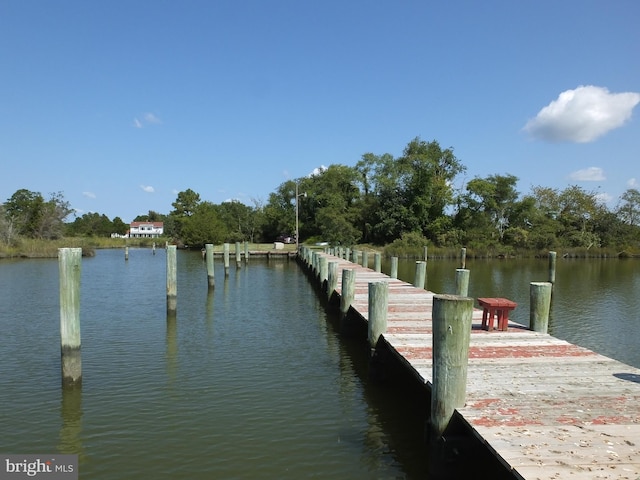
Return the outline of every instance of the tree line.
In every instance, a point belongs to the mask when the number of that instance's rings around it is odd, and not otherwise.
[[[163,221],[166,235],[174,241],[193,246],[236,241],[271,242],[282,236],[294,237],[297,213],[300,241],[327,241],[333,244],[352,245],[365,243],[384,245],[412,238],[440,247],[456,247],[543,250],[563,247],[589,249],[602,247],[637,251],[640,240],[640,192],[632,187],[625,191],[614,208],[608,208],[595,192],[572,184],[563,190],[534,185],[528,193],[522,194],[515,189],[519,178],[509,174],[495,174],[473,178],[456,190],[454,181],[467,170],[450,147],[443,150],[437,141],[426,142],[417,137],[408,143],[401,155],[365,153],[354,166],[333,164],[308,176],[283,182],[265,201],[254,200],[251,207],[235,200],[215,205],[190,189],[178,193],[170,212],[165,214],[152,211],[137,217],[133,221]],[[33,238],[57,238],[61,236],[109,236],[113,233],[124,234],[129,227],[118,216],[112,220],[97,213],[88,213],[69,221],[65,221],[73,212],[61,193],[52,194],[47,201],[40,193],[22,189],[14,193],[0,208],[0,238],[8,244],[22,236]]]

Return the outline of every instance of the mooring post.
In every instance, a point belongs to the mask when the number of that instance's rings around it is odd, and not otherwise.
[[[382,269],[381,266],[381,253],[377,252],[374,255],[374,271],[380,273]]]
[[[340,311],[343,317],[346,315],[350,307],[354,300],[355,294],[355,287],[356,273],[354,269],[343,269],[342,272],[342,283],[341,292]]]
[[[469,269],[456,269],[455,283],[456,287],[456,295],[464,297],[468,297],[468,292],[470,273]]]
[[[462,248],[461,249],[461,268],[464,269],[466,268],[466,248],[464,247]]]
[[[351,256],[351,249],[350,247],[346,247],[344,252],[344,256],[342,258],[347,260],[348,261],[350,260]]]
[[[230,258],[229,260],[230,252],[230,244],[228,243],[224,243],[223,246],[223,253],[224,267],[225,277],[229,276],[229,270]]]
[[[465,403],[469,347],[474,299],[452,295],[435,295],[433,299],[432,317],[433,323],[432,341],[433,353],[432,375],[433,381],[431,398],[430,441],[435,442],[442,436],[456,408],[463,407]]]
[[[551,300],[552,286],[552,282],[530,282],[530,329],[537,332],[543,333],[547,333],[548,327]]]
[[[80,285],[82,248],[77,248],[58,248],[59,270],[60,325],[61,343],[61,358],[62,386],[68,386],[80,385],[82,380],[81,347],[80,322]]]
[[[208,288],[212,290],[215,286],[214,267],[214,261],[213,244],[206,244],[205,249],[207,272]]]
[[[167,249],[166,280],[167,284],[167,312],[175,312],[177,309],[177,249],[176,245],[169,245]]]
[[[424,289],[426,281],[426,261],[416,261],[416,269],[414,281],[414,285],[415,287]]]
[[[236,268],[241,268],[241,247],[240,242],[236,242],[235,245],[235,252]]]
[[[327,257],[323,255],[324,256],[319,256],[318,262],[319,266],[319,278],[321,289],[326,288],[325,282],[329,281],[328,280],[328,261]]]
[[[549,283],[554,284],[556,279],[556,261],[557,253],[554,251],[550,251],[549,254],[549,274],[548,279]]]
[[[390,258],[390,277],[394,279],[398,279],[398,258],[399,257],[395,256]]]
[[[333,294],[337,288],[338,282],[338,262],[332,261],[328,263],[328,270],[327,293],[327,299],[330,300]]]
[[[360,251],[354,249],[352,255],[352,263],[359,264]]]
[[[427,261],[428,259],[428,247],[426,244],[424,247],[424,260]]]
[[[250,255],[249,248],[249,243],[250,242],[246,241],[244,243],[244,250],[245,262],[248,263]]]
[[[152,254],[155,255],[156,253],[156,244],[157,243],[153,242],[152,247]]]
[[[388,282],[371,282],[368,286],[368,338],[372,354],[374,351],[380,335],[386,332],[387,322],[388,298]]]
[[[366,268],[368,268],[369,260],[368,251],[364,250],[362,252],[362,266]]]
[[[127,246],[125,246],[125,261],[128,261],[129,257],[129,247]]]

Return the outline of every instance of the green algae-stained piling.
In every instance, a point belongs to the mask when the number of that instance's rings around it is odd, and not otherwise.
[[[613,478],[637,480],[640,476],[640,370],[587,349],[543,333],[533,331],[510,320],[506,331],[486,331],[481,328],[483,310],[473,308],[470,333],[465,404],[455,409],[451,424],[457,436],[462,434],[471,439],[480,455],[491,458],[504,469],[506,475],[519,479],[563,479],[584,480],[598,478]],[[434,293],[341,259],[330,257],[330,261],[337,261],[343,281],[336,291],[349,322],[368,322],[368,283],[385,281],[389,286],[387,325],[386,332],[380,335],[377,348],[388,353],[385,363],[396,360],[409,379],[429,390],[433,383],[433,303]],[[458,457],[455,462],[464,462],[466,457]],[[351,298],[344,307],[345,295]],[[353,277],[353,285],[344,279]]]
[[[530,282],[530,326],[531,330],[542,333],[547,333],[548,327],[551,300],[552,286],[551,282]]]
[[[354,299],[355,293],[355,286],[356,274],[355,270],[346,268],[342,270],[342,280],[341,295],[340,310],[342,315],[346,315]]]
[[[385,333],[387,324],[388,298],[388,284],[385,282],[371,282],[368,286],[368,310],[369,314],[368,327],[368,338],[372,352],[375,348],[381,334]]]
[[[129,247],[127,246],[125,246],[125,261],[128,261],[129,259]]]
[[[63,386],[71,386],[80,385],[82,380],[81,345],[80,322],[80,288],[82,248],[60,248],[58,252],[59,274],[60,323],[61,345],[61,360],[62,382]]]
[[[426,284],[426,261],[416,261],[416,269],[414,281],[414,287],[424,289]]]
[[[468,294],[470,271],[467,269],[456,269],[455,283],[456,287],[455,295],[466,297]]]
[[[236,264],[236,268],[241,268],[242,263],[241,258],[242,257],[241,252],[241,246],[240,242],[236,242],[235,245],[235,254]]]
[[[245,262],[249,263],[250,253],[249,248],[249,244],[246,240],[244,243],[244,250]]]
[[[223,257],[224,267],[225,277],[229,276],[229,272],[230,258],[229,260],[230,252],[230,244],[228,243],[224,243],[223,246]]]
[[[215,286],[215,281],[214,258],[214,248],[213,244],[205,244],[205,256],[207,271],[207,280],[209,289],[213,289]]]
[[[381,268],[381,253],[377,252],[374,255],[374,271],[379,273],[382,269]]]
[[[433,359],[432,374],[433,382],[431,400],[430,440],[437,440],[442,436],[452,417],[455,409],[465,405],[465,400],[470,337],[474,302],[472,298],[463,297],[452,295],[437,295],[433,296],[432,323],[433,332],[432,337]]]
[[[169,245],[167,248],[166,280],[167,312],[175,312],[177,308],[177,249],[176,245]]]
[[[390,262],[390,277],[394,279],[397,279],[398,273],[398,257],[393,256],[395,257],[391,257]]]

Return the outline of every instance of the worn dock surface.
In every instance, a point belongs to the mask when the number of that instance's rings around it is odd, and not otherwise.
[[[515,473],[526,479],[640,479],[640,370],[546,334],[537,333],[510,321],[507,331],[488,331],[481,329],[482,310],[475,308],[471,331],[466,406],[457,410],[475,434]],[[430,384],[432,379],[432,358],[431,313],[434,293],[331,255],[323,254],[332,262],[338,262],[338,279],[343,269],[354,269],[356,273],[356,292],[352,308],[366,320],[368,312],[368,282],[387,281],[389,285],[387,330],[383,337],[393,351],[403,358],[421,381]],[[336,292],[341,293],[340,280]]]

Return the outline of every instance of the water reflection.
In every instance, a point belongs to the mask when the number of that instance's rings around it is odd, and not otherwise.
[[[61,390],[61,401],[60,406],[61,426],[59,434],[59,441],[57,447],[58,451],[63,454],[77,454],[81,460],[84,456],[84,450],[82,440],[82,418],[83,414],[82,407],[82,388],[78,387],[74,388],[65,388]]]
[[[168,311],[166,321],[166,356],[167,374],[170,386],[175,385],[178,371],[178,351],[177,328],[177,316],[175,311]]]

